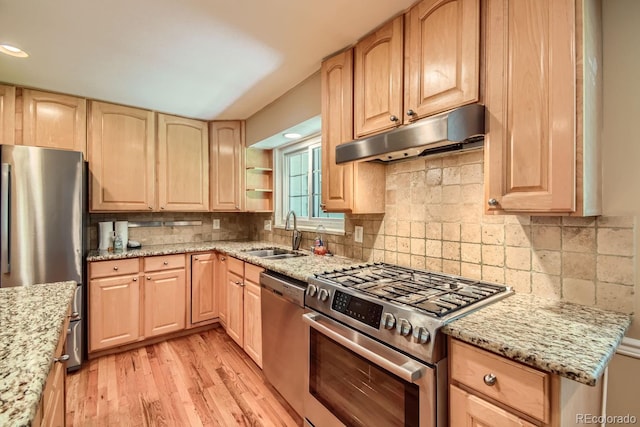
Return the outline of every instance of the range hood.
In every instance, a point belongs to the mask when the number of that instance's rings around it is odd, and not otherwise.
[[[416,121],[408,125],[397,128],[390,131],[338,145],[336,149],[336,164],[358,161],[368,161],[386,163],[418,157],[453,151],[462,151],[482,147],[484,142],[485,124],[485,106],[478,104],[472,104]]]

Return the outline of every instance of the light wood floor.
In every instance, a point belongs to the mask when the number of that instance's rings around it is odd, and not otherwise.
[[[67,426],[302,426],[301,420],[283,399],[268,383],[259,367],[229,338],[220,326],[208,331],[89,361],[79,371],[69,374],[67,380]]]

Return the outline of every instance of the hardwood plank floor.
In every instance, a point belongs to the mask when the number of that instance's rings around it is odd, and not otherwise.
[[[210,330],[89,361],[77,372],[69,374],[67,378],[67,426],[302,426],[302,420],[266,380],[260,368],[229,338],[220,326]]]

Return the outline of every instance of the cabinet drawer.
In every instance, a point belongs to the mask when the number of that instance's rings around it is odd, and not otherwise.
[[[450,371],[451,379],[526,414],[544,422],[549,422],[550,402],[550,375],[540,371],[506,359],[486,351],[453,339],[450,342]],[[492,374],[496,378],[492,386],[485,383],[485,376]]]
[[[137,274],[139,271],[139,262],[138,258],[134,258],[130,259],[122,259],[105,261],[93,262],[89,263],[89,277],[92,278],[106,277],[119,275],[132,274]]]
[[[144,272],[158,271],[181,268],[185,267],[185,254],[178,254],[176,255],[156,256],[144,258]]]
[[[242,277],[244,277],[244,261],[232,257],[228,257],[228,263],[227,265],[228,271],[232,272]]]
[[[257,285],[261,284],[260,283],[260,274],[264,269],[264,268],[251,264],[245,262],[245,273],[244,275],[245,279]]]

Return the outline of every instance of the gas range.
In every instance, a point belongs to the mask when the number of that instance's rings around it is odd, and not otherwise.
[[[441,273],[412,269],[384,263],[358,265],[317,274],[310,278],[305,297],[305,306],[323,314],[396,349],[427,363],[435,363],[446,357],[446,347],[444,337],[439,334],[439,329],[448,322],[483,306],[503,298],[513,293],[510,287]]]

